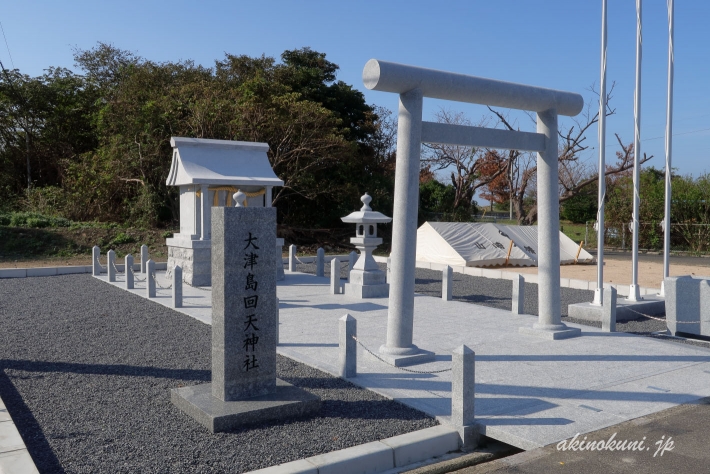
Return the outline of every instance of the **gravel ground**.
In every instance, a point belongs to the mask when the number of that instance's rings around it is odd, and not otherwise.
[[[307,419],[267,423],[214,436],[171,405],[169,391],[174,387],[210,381],[210,327],[189,317],[96,280],[87,274],[69,276],[0,280],[0,394],[41,472],[101,473],[136,472],[243,472],[336,450],[436,425],[435,421],[422,413],[282,356],[277,359],[278,376],[321,397],[323,404],[318,416]]]

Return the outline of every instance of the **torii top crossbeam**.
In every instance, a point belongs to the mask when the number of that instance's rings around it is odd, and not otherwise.
[[[584,104],[582,96],[575,93],[490,79],[371,59],[366,63],[363,73],[363,82],[368,89],[399,94],[418,88],[424,97],[502,107],[537,112],[555,109],[558,115],[574,116],[581,112]]]

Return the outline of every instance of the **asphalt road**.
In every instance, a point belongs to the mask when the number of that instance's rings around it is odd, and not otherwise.
[[[453,472],[457,474],[508,473],[554,473],[577,474],[636,473],[710,473],[710,440],[707,435],[707,428],[710,424],[710,399],[705,398],[696,404],[682,405],[654,414],[580,436],[577,441],[595,442],[594,450],[581,449],[586,445],[574,443],[556,444],[487,463],[459,470],[441,470],[438,472]],[[635,442],[635,449],[627,449]]]

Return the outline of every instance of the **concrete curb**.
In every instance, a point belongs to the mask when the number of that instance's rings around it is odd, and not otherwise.
[[[75,274],[92,273],[92,265],[86,266],[43,267],[23,268],[0,269],[0,279],[9,278],[22,278],[31,277],[52,276],[70,274]],[[156,271],[163,271],[167,269],[167,262],[156,262],[155,267]],[[124,270],[124,264],[116,264],[116,268],[122,273]],[[140,271],[140,264],[134,264],[134,271]],[[101,273],[106,273],[103,269]]]
[[[448,426],[437,426],[349,448],[291,462],[251,472],[250,474],[283,474],[287,473],[310,474],[344,474],[368,472],[373,473],[380,473],[407,466],[452,452],[459,450],[459,436],[457,430]]]
[[[475,267],[451,266],[454,272],[474,276],[487,278],[513,280],[519,274],[515,271]],[[595,281],[590,281],[566,278],[560,278],[560,287],[595,291],[597,286]],[[427,262],[417,261],[415,267],[434,270],[441,270],[445,269],[447,265]],[[640,295],[656,295],[660,294],[660,288],[654,288],[640,287]],[[610,285],[616,288],[619,296],[629,296],[629,285]],[[528,283],[538,283],[538,274],[522,274]],[[386,263],[388,257],[374,256],[375,261],[379,263]]]
[[[408,470],[399,472],[406,472],[406,474],[442,474],[456,471],[480,464],[487,463],[502,458],[513,455],[520,452],[521,450],[490,439],[486,447],[467,453],[455,453],[447,455],[416,465],[408,466]]]

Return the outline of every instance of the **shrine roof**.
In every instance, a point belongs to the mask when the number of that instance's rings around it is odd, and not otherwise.
[[[195,184],[224,185],[259,186],[283,186],[283,181],[276,176],[269,162],[267,154],[269,147],[266,143],[175,137],[171,137],[171,145],[174,149],[171,167],[166,183],[170,186],[177,186]]]

